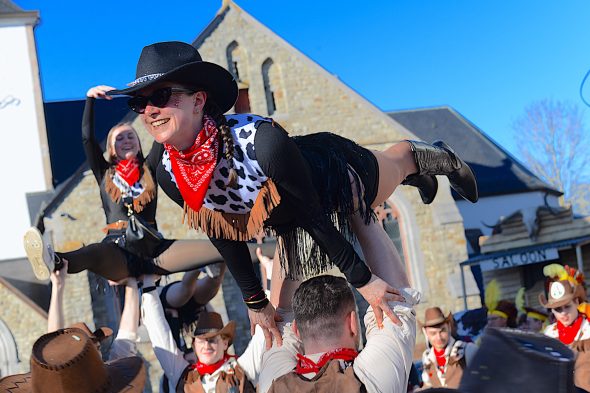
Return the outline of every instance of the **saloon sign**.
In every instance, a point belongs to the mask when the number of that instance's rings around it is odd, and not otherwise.
[[[554,247],[549,249],[535,250],[527,250],[483,260],[479,263],[482,271],[489,271],[515,267],[543,262],[558,259],[558,250]]]

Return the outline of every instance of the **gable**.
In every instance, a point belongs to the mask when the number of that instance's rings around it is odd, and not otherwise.
[[[232,70],[233,64],[228,64],[228,49],[237,44],[239,50],[240,88],[247,88],[251,112],[264,116],[269,115],[265,87],[264,67],[270,58],[275,71],[274,78],[275,85],[274,98],[283,102],[271,116],[293,134],[306,134],[321,131],[331,131],[365,145],[379,144],[412,137],[411,133],[333,75],[306,56],[234,4],[230,3],[228,7],[219,13],[216,17],[192,43],[198,48],[204,60],[219,64],[227,69]]]

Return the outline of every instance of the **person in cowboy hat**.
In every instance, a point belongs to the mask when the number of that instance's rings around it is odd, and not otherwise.
[[[581,393],[586,392],[574,386],[574,374],[575,355],[568,347],[543,335],[511,329],[487,329],[482,338],[481,346],[471,362],[465,370],[458,388],[437,388],[427,389],[422,392],[435,393],[517,393],[523,392],[550,393],[560,392],[565,393]]]
[[[137,330],[139,323],[139,293],[136,279],[131,277],[118,284],[125,284],[125,299],[118,330],[115,338],[109,347],[108,356],[109,361],[136,355],[137,351],[136,343],[137,337]],[[52,285],[50,304],[48,312],[48,332],[52,332],[65,327],[64,311],[63,306],[63,296],[65,289],[67,273],[68,261],[64,259],[63,264],[59,270],[51,272],[50,278]],[[78,322],[68,327],[82,329],[99,348],[102,342],[113,334],[112,328],[104,327],[100,328],[93,332],[89,328],[84,322]]]
[[[371,209],[385,201],[400,183],[417,186],[425,203],[433,202],[437,190],[436,175],[447,175],[453,188],[461,195],[474,203],[478,198],[475,178],[470,168],[443,142],[403,141],[383,151],[370,151],[345,138],[329,133],[321,133],[292,138],[273,120],[252,114],[223,115],[233,107],[239,94],[233,75],[219,65],[204,61],[193,46],[180,42],[160,42],[144,47],[137,64],[136,77],[125,89],[110,91],[109,94],[130,95],[129,106],[140,115],[144,125],[157,144],[163,144],[163,153],[157,172],[157,180],[162,188],[184,211],[184,218],[191,227],[203,229],[218,249],[240,287],[253,326],[261,325],[270,347],[271,332],[280,343],[281,338],[274,319],[275,310],[268,300],[247,256],[246,241],[251,239],[263,228],[272,228],[279,237],[281,264],[290,279],[326,271],[330,263],[334,263],[375,309],[377,319],[381,322],[383,311],[396,320],[386,302],[399,298],[398,291],[373,274],[344,235],[354,228],[356,234],[371,223]],[[363,253],[380,261],[390,259],[390,248],[384,240],[377,245],[363,246]],[[337,222],[341,232],[335,226],[333,212],[338,212]],[[310,236],[315,245],[310,248],[305,240]]]
[[[298,286],[290,280],[284,283],[285,294],[289,295],[293,291],[294,295],[281,297],[277,308],[282,319],[281,326],[284,339],[282,346],[275,345],[264,354],[258,389],[260,393],[307,392],[406,392],[411,368],[416,336],[416,319],[414,307],[419,302],[420,294],[410,287],[404,264],[400,257],[396,257],[376,271],[391,287],[402,288],[403,299],[390,301],[389,305],[398,317],[399,322],[392,320],[386,314],[382,323],[378,323],[373,307],[369,306],[363,318],[366,330],[366,345],[359,351],[361,336],[359,316],[356,308],[354,295],[345,278],[328,275],[316,276],[305,281]]]
[[[477,346],[472,343],[468,343],[455,339],[452,335],[452,330],[453,318],[450,312],[445,316],[439,307],[432,307],[425,310],[424,322],[421,324],[423,332],[427,341],[427,349],[423,352],[422,359],[423,368],[422,377],[424,387],[458,387],[462,375],[465,368],[470,362],[477,350]]]
[[[194,392],[217,393],[230,391],[243,392],[254,392],[265,346],[263,333],[259,327],[245,352],[238,358],[227,353],[227,349],[232,343],[235,332],[235,322],[231,321],[224,325],[220,315],[214,312],[202,312],[199,316],[192,338],[192,349],[197,359],[196,363],[190,364],[175,343],[169,326],[166,321],[160,299],[157,295],[155,276],[148,275],[144,277],[144,286],[142,298],[142,308],[143,322],[148,332],[154,351],[163,370],[168,380],[168,387],[170,392]]]
[[[587,315],[579,311],[579,307],[586,300],[586,294],[583,284],[584,280],[583,275],[574,269],[566,268],[557,264],[553,264],[544,267],[544,274],[548,277],[547,294],[543,292],[539,294],[539,301],[543,307],[551,311],[557,321],[546,327],[544,334],[557,340],[573,349],[577,353],[574,378],[575,385],[590,392],[590,325]]]
[[[5,377],[0,380],[0,392],[13,393],[93,393],[97,392],[114,393],[139,393],[143,391],[146,379],[146,370],[142,359],[136,356],[128,357],[104,363],[96,346],[86,332],[77,328],[66,328],[42,335],[33,345],[30,362],[30,372]]]

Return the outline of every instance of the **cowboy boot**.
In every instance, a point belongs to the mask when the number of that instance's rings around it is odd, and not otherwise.
[[[430,144],[420,141],[413,141],[407,140],[411,147],[416,163],[418,170],[417,174],[411,175],[420,177],[436,175],[446,175],[450,182],[451,187],[462,197],[474,203],[478,200],[478,195],[476,179],[470,167],[446,144],[442,141],[436,141]],[[409,176],[405,181],[413,181]],[[421,179],[420,183],[425,184],[425,180]]]
[[[412,174],[407,177],[401,184],[405,185],[409,185],[418,188],[419,193],[424,204],[428,204],[432,203],[437,193],[438,187],[438,182],[435,176],[431,175],[424,175]]]
[[[40,231],[35,227],[31,227],[26,232],[24,236],[24,246],[27,257],[32,267],[33,272],[38,280],[45,280],[49,279],[51,271],[59,270],[63,265],[60,258],[53,251],[52,246],[46,243]]]

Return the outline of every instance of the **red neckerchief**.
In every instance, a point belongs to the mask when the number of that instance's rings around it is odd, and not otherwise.
[[[169,144],[163,144],[169,154],[172,168],[178,188],[184,200],[190,208],[196,212],[199,211],[202,205],[215,168],[219,149],[219,142],[217,137],[218,131],[215,123],[211,117],[205,115],[203,119],[203,128],[199,133],[193,145],[188,149],[182,152],[177,150]]]
[[[433,349],[437,363],[438,367],[441,371],[442,372],[443,371],[446,364],[447,360],[445,356],[445,350],[447,349],[443,349],[440,351],[433,347]]]
[[[317,363],[301,354],[297,354],[297,365],[294,373],[301,374],[316,373],[320,371],[321,368],[331,360],[336,359],[346,361],[352,361],[357,357],[358,353],[355,349],[349,348],[339,348],[332,351],[324,353],[320,358]]]
[[[559,335],[559,339],[562,343],[567,345],[571,344],[574,340],[580,329],[583,321],[582,315],[579,315],[577,319],[569,326],[564,326],[561,322],[557,321],[557,327]]]
[[[235,356],[225,353],[222,359],[215,363],[209,365],[202,363],[198,361],[189,367],[193,370],[196,369],[198,373],[202,376],[208,374],[212,374],[214,373],[229,360],[232,358],[235,358]]]
[[[140,168],[139,163],[137,157],[132,159],[128,159],[120,160],[117,164],[115,168],[116,173],[130,186],[133,186],[140,178]]]

